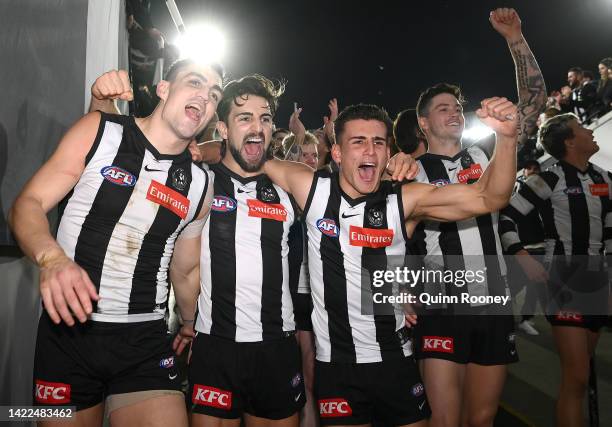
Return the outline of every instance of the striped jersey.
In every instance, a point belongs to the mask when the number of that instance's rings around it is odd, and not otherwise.
[[[504,248],[512,254],[523,248],[516,230],[516,223],[536,208],[543,222],[547,255],[597,255],[612,250],[612,205],[610,201],[610,190],[612,182],[612,175],[591,163],[584,172],[563,161],[559,162],[538,175],[531,175],[512,197],[509,206],[503,210],[500,227]]]
[[[356,199],[349,198],[340,188],[337,173],[318,171],[315,176],[304,211],[308,237],[308,262],[313,303],[312,323],[316,341],[316,356],[319,361],[328,362],[368,363],[409,356],[411,352],[411,342],[403,336],[405,321],[403,313],[378,314],[372,303],[372,275],[375,270],[393,269],[393,261],[401,260],[400,266],[406,253],[406,235],[400,186],[392,187],[391,182],[383,182],[378,192]]]
[[[199,312],[196,322],[196,331],[242,342],[255,342],[279,339],[292,333],[295,329],[293,306],[289,287],[288,238],[289,230],[295,219],[295,211],[290,196],[263,174],[246,178],[231,171],[223,163],[210,166],[215,175],[214,186],[214,198],[209,219],[203,230],[200,270],[201,274],[201,291],[198,304]]]
[[[199,215],[203,204],[209,180],[207,173],[194,165],[187,150],[177,155],[162,155],[147,139],[136,124],[133,117],[103,114],[94,144],[86,157],[84,170],[77,184],[60,204],[60,217],[57,235],[57,241],[69,257],[85,270],[96,287],[101,298],[95,305],[91,318],[95,321],[127,323],[161,319],[165,315],[168,293],[168,269],[177,236],[186,225]]]
[[[443,269],[477,271],[486,271],[486,281],[473,281],[460,288],[450,283],[440,289],[424,288],[429,293],[437,293],[450,294],[467,291],[470,295],[478,296],[495,295],[507,295],[508,291],[505,279],[506,267],[502,254],[502,249],[498,233],[498,213],[496,212],[457,222],[449,222],[423,221],[417,225],[413,236],[414,244],[411,244],[411,251],[424,256],[423,262],[428,269]],[[415,180],[422,183],[428,183],[438,186],[460,183],[469,184],[476,182],[489,164],[489,155],[477,145],[472,145],[452,157],[427,153],[418,158],[419,172]],[[441,308],[429,304],[426,308]]]

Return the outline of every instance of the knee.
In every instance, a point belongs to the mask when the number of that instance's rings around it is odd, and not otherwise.
[[[470,411],[467,416],[466,422],[464,427],[492,427],[493,423],[496,413],[496,408],[492,409],[488,408],[484,408],[477,411]]]
[[[563,371],[562,383],[566,393],[571,392],[576,395],[583,396],[587,389],[588,385],[589,376],[589,372],[588,367],[581,369],[572,369]]]

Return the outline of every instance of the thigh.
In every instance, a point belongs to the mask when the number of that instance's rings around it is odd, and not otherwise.
[[[254,344],[251,352],[242,355],[241,360],[247,372],[248,383],[247,392],[248,397],[245,412],[257,418],[262,418],[272,420],[280,420],[287,419],[299,412],[306,402],[306,394],[302,369],[302,360],[297,340],[293,335],[284,339]]]
[[[588,381],[590,357],[589,346],[589,337],[590,331],[583,327],[562,326],[554,325],[552,328],[554,340],[560,357],[561,363],[562,373],[565,379],[573,378],[577,381],[584,384]]]
[[[465,376],[463,391],[462,415],[464,420],[469,420],[476,425],[480,425],[492,422],[496,414],[507,373],[507,369],[506,365],[496,365],[484,366],[471,363],[467,365]],[[468,423],[463,425],[472,425]]]
[[[242,380],[243,374],[243,369],[237,361],[238,354],[243,351],[239,344],[229,340],[212,336],[206,334],[198,333],[192,342],[192,354],[189,367],[189,388],[188,397],[191,403],[192,419],[197,420],[203,420],[209,417],[214,417],[220,419],[239,419],[244,411],[244,403],[245,387]],[[199,414],[209,416],[201,418]]]
[[[92,349],[92,340],[90,336],[90,326],[80,324],[70,327],[62,323],[58,325],[54,324],[44,311],[39,322],[35,353],[33,380],[33,399],[34,405],[63,405],[76,406],[77,412],[102,404],[104,397],[105,385],[97,371],[96,361],[92,359],[90,352],[96,353],[95,348]]]
[[[427,397],[432,414],[432,418],[439,420],[440,425],[459,425],[461,409],[463,388],[465,373],[467,365],[441,359],[429,358],[421,361],[422,376],[424,381]]]
[[[39,421],[37,424],[38,427],[89,427],[102,426],[104,411],[104,404],[99,404],[88,408],[77,411],[73,418],[62,420],[53,420]]]
[[[110,422],[113,427],[132,427],[149,426],[153,427],[157,426],[162,427],[168,426],[187,427],[187,414],[184,401],[182,394],[174,394],[172,395],[158,396],[143,400],[115,410],[110,414]]]

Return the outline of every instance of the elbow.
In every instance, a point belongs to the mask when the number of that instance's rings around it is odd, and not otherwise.
[[[510,193],[503,195],[497,195],[493,197],[489,198],[488,202],[487,204],[489,208],[489,212],[499,211],[508,206],[510,199],[511,194]]]

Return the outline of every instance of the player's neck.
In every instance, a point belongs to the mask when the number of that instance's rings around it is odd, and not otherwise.
[[[580,155],[576,153],[567,153],[563,160],[565,162],[573,166],[579,170],[585,172],[588,168],[589,162],[589,158],[585,158],[585,156]]]
[[[160,154],[171,155],[181,154],[187,147],[190,141],[178,138],[175,132],[166,124],[162,121],[160,116],[154,110],[154,113],[148,117],[135,119],[137,125],[152,145],[158,150]]]
[[[339,185],[342,191],[348,196],[352,199],[357,199],[361,197],[367,196],[367,194],[361,193],[350,184],[344,177],[340,170],[339,177]],[[380,186],[380,179],[375,188],[372,193],[376,192]]]
[[[458,154],[461,150],[461,143],[460,139],[452,138],[447,139],[430,136],[428,139],[428,152],[432,154],[440,155],[449,157],[453,157]]]

